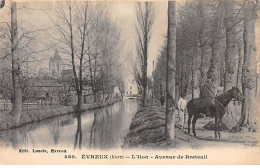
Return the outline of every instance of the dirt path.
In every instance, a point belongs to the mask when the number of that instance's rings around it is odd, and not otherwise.
[[[175,148],[196,148],[211,147],[249,146],[259,146],[258,140],[259,140],[258,132],[237,132],[235,133],[227,131],[221,131],[221,139],[215,139],[215,135],[213,130],[208,130],[202,127],[213,119],[206,118],[198,119],[196,126],[197,137],[187,134],[187,122],[186,122],[183,130],[181,130],[178,123],[179,119],[177,114],[175,118],[176,122],[175,136],[175,141],[169,143],[165,142],[164,134],[165,122],[165,110],[158,102],[154,102],[153,104],[139,110],[136,114],[132,121],[128,135],[125,139],[125,143],[124,147],[129,148],[158,148],[160,149],[165,148],[165,149],[174,147]]]
[[[176,138],[178,143],[176,143],[176,147],[180,147],[189,145],[189,146],[193,148],[210,147],[208,146],[217,147],[215,146],[224,147],[229,147],[230,145],[235,146],[254,146],[259,145],[258,140],[258,134],[255,132],[242,132],[244,133],[239,132],[233,133],[235,132],[223,131],[221,133],[221,139],[215,139],[215,135],[214,130],[208,130],[202,127],[207,124],[212,119],[199,119],[196,125],[196,129],[197,137],[194,137],[194,136],[187,133],[188,132],[187,127],[187,123],[185,123],[185,127],[182,131],[178,125],[176,127]],[[184,142],[188,140],[186,139],[190,140],[188,142]]]

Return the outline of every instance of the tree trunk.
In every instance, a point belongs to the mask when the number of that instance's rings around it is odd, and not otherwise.
[[[198,31],[194,41],[194,46],[192,47],[194,47],[193,51],[194,51],[193,57],[194,57],[192,60],[192,77],[193,81],[192,79],[193,84],[192,87],[193,85],[192,94],[192,99],[197,98],[199,97],[200,89],[199,85],[200,71],[199,69],[201,60],[201,54],[199,52],[199,48],[198,43],[199,45],[198,36]]]
[[[201,78],[200,81],[200,88],[201,88],[205,81],[207,77],[207,73],[209,61],[210,49],[208,38],[207,27],[207,23],[205,15],[205,6],[204,2],[200,0],[199,3],[198,7],[199,13],[200,22],[199,35],[199,39],[201,52],[201,56],[200,73]]]
[[[249,118],[248,116],[257,108],[254,108],[253,103],[252,101],[256,98],[254,96],[255,90],[254,92],[255,87],[256,73],[255,65],[256,61],[256,54],[255,33],[255,24],[257,16],[257,4],[258,6],[259,2],[258,0],[256,5],[254,1],[247,1],[245,5],[244,16],[244,32],[243,36],[244,42],[244,61],[242,69],[242,89],[243,95],[245,99],[242,103],[241,117],[240,118],[235,128],[237,130],[239,130],[242,126],[252,124],[249,122]]]
[[[194,99],[195,90],[194,83],[195,83],[194,80],[195,72],[194,59],[192,59],[192,67],[191,72],[192,70],[191,75],[192,75],[191,84],[192,89],[191,92],[191,99]]]
[[[175,102],[177,102],[179,97],[180,97],[179,92],[180,94],[179,89],[179,85],[176,84],[175,87]]]
[[[225,66],[226,64],[225,71],[224,90],[229,90],[235,83],[235,77],[236,63],[235,58],[236,60],[237,47],[236,42],[235,29],[233,15],[233,0],[226,0],[225,3],[225,12],[226,16],[225,20],[226,32],[226,43],[225,62]]]
[[[82,91],[80,91],[77,93],[78,97],[77,108],[77,112],[80,112],[82,104]]]
[[[187,66],[188,64],[188,66],[186,70],[186,80],[185,87],[185,91],[183,96],[187,96],[192,94],[193,89],[192,82],[192,72],[193,56],[191,57],[192,56],[188,56],[187,60],[188,60]]]
[[[176,2],[174,1],[169,1],[168,4],[168,38],[167,55],[167,59],[166,80],[166,131],[165,133],[166,139],[170,140],[174,140],[175,136],[174,130],[175,128],[175,121],[174,116],[175,108],[175,96],[174,98],[175,92],[175,81],[176,61],[176,29],[177,25],[176,16]]]
[[[181,74],[180,72],[181,77],[180,90],[181,88],[180,92],[180,96],[183,96],[184,94],[186,79],[186,70],[188,69],[186,63],[187,65],[187,63],[185,59],[185,55],[182,56],[182,57],[180,69],[181,69]]]
[[[96,103],[97,95],[96,91],[94,91],[93,95],[94,93],[94,103]]]
[[[175,101],[177,102],[180,95],[181,84],[180,80],[181,82],[181,72],[180,63],[181,65],[180,60],[180,54],[178,53],[181,53],[177,51],[177,47],[178,48],[176,45],[176,69],[175,82],[176,80],[175,85]],[[177,45],[177,42],[176,43]]]
[[[215,12],[212,28],[212,35],[211,33],[212,39],[211,47],[212,49],[212,56],[210,60],[211,63],[209,68],[207,76],[211,78],[215,86],[216,86],[219,84],[220,72],[220,58],[221,52],[220,48],[221,44],[221,24],[223,20],[223,9],[224,7],[223,0],[219,0],[219,2],[216,13]]]
[[[142,74],[143,78],[142,84],[143,84],[142,100],[142,105],[145,106],[146,98],[147,83],[147,48],[145,47],[146,52],[144,51],[145,52],[144,55],[144,65]]]
[[[14,104],[12,110],[10,114],[13,116],[14,116],[14,121],[17,123],[19,123],[22,111],[22,92],[20,80],[21,70],[20,71],[19,61],[18,40],[18,36],[17,17],[17,11],[16,2],[11,2],[11,33],[12,53],[12,76],[13,80],[14,98]]]
[[[237,74],[236,79],[237,77],[236,82],[236,87],[240,88],[241,86],[241,78],[242,72],[243,56],[243,42],[241,41],[242,42],[238,42],[237,47],[238,45],[238,61],[237,70]]]

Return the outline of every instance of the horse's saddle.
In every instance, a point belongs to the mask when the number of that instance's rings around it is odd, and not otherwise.
[[[211,106],[213,102],[212,103],[212,98],[210,97],[205,97],[203,98],[197,98],[193,100],[194,105],[200,108],[205,108]]]

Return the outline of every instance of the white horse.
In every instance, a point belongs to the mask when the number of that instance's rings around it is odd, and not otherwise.
[[[187,111],[187,107],[186,109],[187,103],[186,99],[182,98],[181,96],[178,101],[179,118],[180,118],[181,129],[185,128],[184,127],[185,118],[185,114]]]

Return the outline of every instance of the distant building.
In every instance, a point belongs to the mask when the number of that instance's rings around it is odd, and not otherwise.
[[[31,77],[30,82],[32,86],[30,94],[30,96],[28,97],[36,99],[42,98],[46,98],[47,99],[54,96],[58,96],[59,92],[63,90],[63,86],[62,84],[57,81],[59,80],[53,79],[44,79],[36,78],[32,78]]]
[[[64,65],[63,61],[59,55],[58,51],[56,48],[53,58],[52,56],[49,62],[49,70],[51,71],[52,75],[53,78],[57,78],[61,77],[61,74],[64,69]]]
[[[131,78],[129,78],[125,83],[125,90],[124,94],[127,95],[138,95],[138,90],[137,85],[135,80]]]
[[[113,94],[118,95],[120,94],[120,90],[118,86],[114,86],[113,89]]]
[[[65,81],[69,81],[73,80],[74,76],[73,71],[73,69],[64,69],[63,71],[62,69],[61,75],[61,79]]]
[[[41,68],[39,71],[39,77],[42,78],[51,78],[52,76],[52,71],[50,69],[46,68]]]

